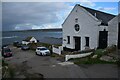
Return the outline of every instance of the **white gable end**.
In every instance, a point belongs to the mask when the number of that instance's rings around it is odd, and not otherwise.
[[[118,37],[118,16],[114,18],[110,21],[109,20],[108,26],[109,24],[108,31],[108,46],[115,45],[117,45]]]
[[[67,47],[73,49],[75,48],[75,42],[74,37],[76,37],[76,36],[81,38],[81,45],[80,43],[81,50],[84,50],[85,48],[85,43],[86,45],[85,38],[85,37],[89,37],[89,42],[90,42],[89,44],[90,48],[94,48],[98,46],[98,41],[99,29],[98,27],[100,26],[98,26],[101,22],[97,20],[97,19],[84,9],[83,8],[79,6],[75,6],[75,7],[70,14],[63,24],[62,26],[63,28],[63,47]],[[78,31],[75,30],[75,24],[77,24],[79,24],[80,28],[80,30]],[[67,36],[70,36],[70,44],[66,44],[68,43],[67,38]],[[74,20],[78,19],[78,22],[76,23],[76,21]]]
[[[37,42],[37,41],[33,36],[30,40],[30,42],[38,43]]]

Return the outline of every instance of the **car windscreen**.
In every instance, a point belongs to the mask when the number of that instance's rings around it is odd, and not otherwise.
[[[4,52],[11,52],[11,50],[9,49],[4,49]]]
[[[29,47],[27,45],[23,45],[25,46],[21,46],[24,47]]]
[[[39,48],[39,50],[48,50],[45,48]]]

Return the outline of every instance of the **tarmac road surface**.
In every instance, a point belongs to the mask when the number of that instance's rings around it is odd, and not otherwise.
[[[11,49],[14,54],[12,58],[7,58],[8,63],[13,64],[21,64],[22,62],[26,62],[27,66],[31,67],[28,70],[27,68],[27,72],[32,73],[39,73],[44,75],[44,78],[118,78],[118,69],[117,65],[111,64],[99,64],[89,65],[81,64],[80,66],[76,65],[71,62],[61,62],[52,57],[48,56],[39,56],[35,55],[35,52],[30,50],[26,51],[22,51],[20,48],[16,48],[12,46],[10,46]]]

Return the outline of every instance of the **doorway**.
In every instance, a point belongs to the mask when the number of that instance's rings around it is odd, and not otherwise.
[[[81,50],[81,37],[74,37],[75,43],[75,49],[76,51]]]
[[[103,49],[107,47],[107,43],[108,37],[107,39],[108,35],[108,31],[104,31],[106,30],[102,31],[99,31],[99,47],[97,48],[102,49]]]

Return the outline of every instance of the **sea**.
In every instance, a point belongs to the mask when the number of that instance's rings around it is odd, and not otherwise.
[[[39,42],[47,43],[52,44],[62,44],[62,31],[3,31],[2,34],[2,45],[6,45],[11,44],[15,41],[22,42],[22,40],[26,39],[28,37],[32,36],[36,38],[38,41],[39,39]]]

